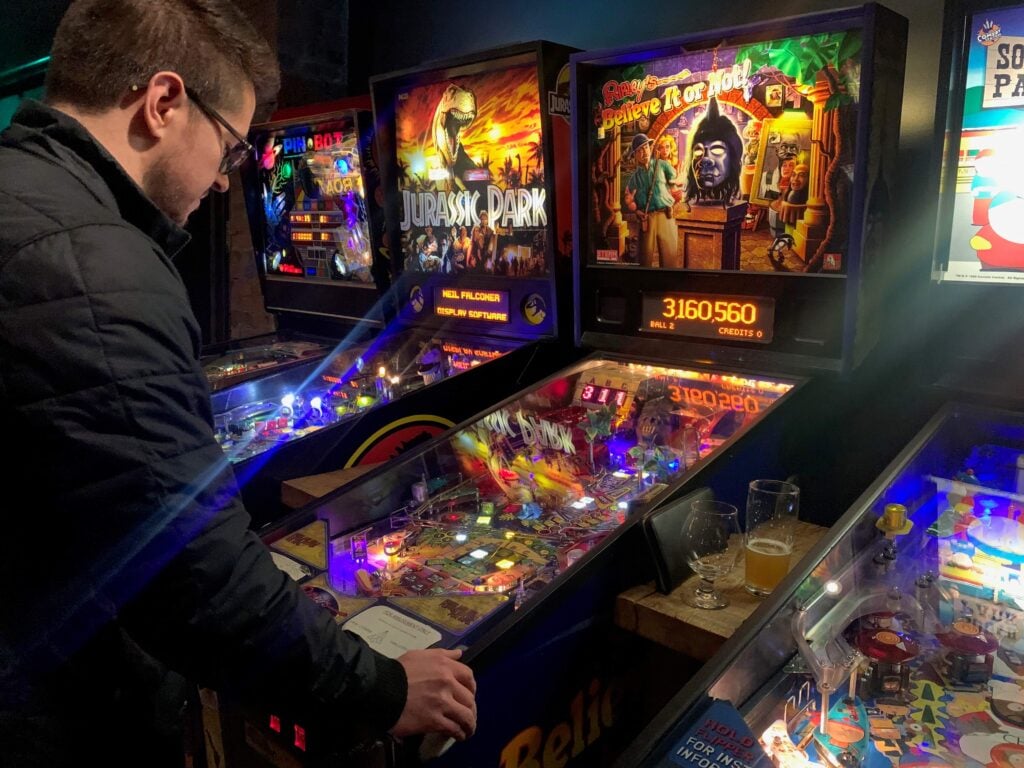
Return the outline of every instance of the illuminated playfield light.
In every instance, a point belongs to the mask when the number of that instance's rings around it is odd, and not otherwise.
[[[514,561],[504,559],[499,561],[495,564],[499,569],[506,570],[511,568],[515,565]]]
[[[283,407],[290,408],[294,405],[296,397],[293,393],[288,393],[281,398],[281,404]]]
[[[825,593],[831,596],[836,596],[842,591],[842,587],[839,581],[834,580],[830,580],[824,583],[824,589]]]
[[[461,543],[465,542],[468,538],[467,534],[463,533],[459,533],[455,535],[455,541]]]
[[[618,502],[617,507],[622,510],[627,510],[629,505],[628,506],[628,502]]]
[[[592,504],[595,500],[593,497],[585,496],[580,498],[580,502],[581,502],[586,505]]]
[[[489,553],[485,550],[481,549],[477,549],[469,553],[471,557],[479,560],[485,558]]]
[[[313,397],[310,401],[310,405],[311,409],[317,411],[321,411],[322,407],[322,398],[318,397]]]
[[[382,378],[386,377],[386,369],[384,366],[380,366],[378,370],[378,376]]]
[[[513,531],[506,531],[504,535],[507,540],[512,540],[515,536],[515,532]]]
[[[477,517],[476,522],[479,525],[491,525],[491,516],[486,515],[482,515]]]
[[[626,472],[622,470],[618,470],[612,473],[614,477],[622,479],[622,478],[626,478],[630,477],[630,473]]]
[[[428,179],[432,181],[442,181],[447,180],[450,176],[449,172],[443,168],[431,168],[428,172]]]
[[[573,508],[581,510],[586,508],[587,504],[582,501],[583,500],[579,500],[572,503],[571,505]]]
[[[391,384],[396,384],[400,382],[400,377],[396,375],[392,376],[391,376],[389,380]]]

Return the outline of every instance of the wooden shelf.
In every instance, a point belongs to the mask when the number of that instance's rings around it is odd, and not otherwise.
[[[615,609],[615,621],[618,626],[701,661],[709,659],[763,601],[743,589],[744,570],[742,561],[726,578],[715,582],[720,591],[729,598],[730,606],[716,610],[704,610],[687,606],[680,595],[698,579],[692,575],[678,588],[668,595],[659,592],[653,582],[631,588],[618,596]],[[798,562],[816,544],[827,529],[802,521],[798,524],[792,564]]]
[[[316,500],[353,481],[378,465],[374,463],[329,472],[321,474],[305,476],[283,481],[281,488],[281,501],[287,508],[297,509]]]

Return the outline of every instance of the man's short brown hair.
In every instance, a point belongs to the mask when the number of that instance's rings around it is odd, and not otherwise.
[[[54,40],[46,81],[46,100],[51,103],[68,103],[84,111],[101,111],[116,106],[133,85],[143,86],[158,71],[173,71],[180,75],[185,83],[216,109],[239,109],[245,80],[251,82],[255,89],[257,106],[265,107],[276,98],[280,78],[276,55],[233,0],[74,0],[62,19]]]

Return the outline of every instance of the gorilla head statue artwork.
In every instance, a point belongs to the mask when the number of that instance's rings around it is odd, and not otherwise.
[[[687,202],[695,200],[699,203],[720,203],[727,206],[739,192],[743,145],[739,132],[731,119],[720,113],[716,98],[711,97],[706,112],[695,129],[691,143],[688,165],[686,196]]]

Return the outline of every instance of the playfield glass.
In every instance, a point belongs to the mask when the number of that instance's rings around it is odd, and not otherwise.
[[[351,422],[372,409],[381,407],[410,393],[497,358],[517,347],[516,341],[441,334],[386,332],[370,343],[330,348],[319,346],[319,355],[305,342],[281,343],[219,358],[207,368],[214,390],[215,436],[231,463],[239,464],[336,424]],[[243,371],[246,365],[257,370],[265,364],[269,373],[258,380],[246,380]],[[380,461],[387,457],[382,446],[364,455],[366,461]],[[217,388],[217,373],[232,378]],[[283,368],[286,360],[293,364],[273,373],[270,367]],[[440,427],[429,430],[429,437],[440,432]]]
[[[1024,417],[1017,414],[949,405],[934,418],[861,500],[842,518],[740,632],[744,636],[681,693],[662,717],[662,733],[643,736],[630,765],[686,766],[732,753],[743,764],[782,768],[923,766],[1010,767],[1024,763]]]
[[[359,484],[319,503],[308,512],[309,524],[294,521],[267,539],[286,571],[300,576],[307,591],[347,626],[372,642],[383,624],[427,644],[464,642],[497,615],[526,603],[623,527],[636,503],[655,498],[714,454],[732,444],[794,387],[794,382],[779,378],[642,365],[595,357],[568,369],[466,424],[447,437],[361,478]]]

